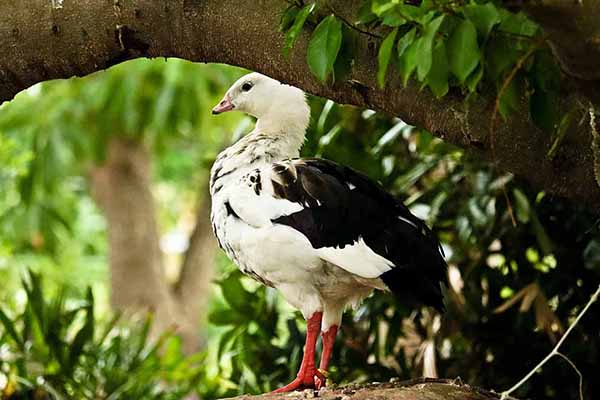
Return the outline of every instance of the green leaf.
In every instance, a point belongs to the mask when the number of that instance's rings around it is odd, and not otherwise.
[[[537,88],[531,95],[529,99],[529,106],[532,119],[535,124],[546,133],[553,133],[558,122],[559,111],[558,106],[558,99],[557,94],[545,91]]]
[[[290,29],[294,22],[299,11],[299,10],[296,6],[290,5],[282,14],[280,20],[279,28],[281,32],[285,32]]]
[[[499,107],[499,111],[504,119],[508,118],[509,114],[513,112],[518,110],[519,106],[520,88],[519,81],[519,77],[514,77],[508,85],[500,98]]]
[[[379,49],[378,56],[378,71],[377,76],[378,82],[380,87],[383,88],[385,84],[385,79],[392,52],[394,43],[398,30],[397,28],[390,32],[381,44]]]
[[[468,205],[468,209],[471,219],[472,224],[474,227],[483,228],[487,226],[490,221],[481,204],[479,204],[479,198],[474,197],[469,199],[467,203]]]
[[[2,309],[0,309],[0,322],[4,328],[6,332],[15,342],[21,350],[25,348],[22,340],[18,334],[14,322],[6,315]]]
[[[18,187],[20,194],[20,196],[25,206],[29,206],[33,201],[35,191],[35,187],[34,187],[36,183],[35,176],[38,172],[37,162],[34,160],[32,160],[29,165],[29,169],[27,173],[19,179],[18,183]]]
[[[552,241],[548,235],[544,227],[540,221],[534,208],[530,208],[530,219],[538,244],[544,255],[552,254],[554,246]]]
[[[461,241],[468,243],[472,240],[473,226],[472,228],[470,221],[465,215],[461,215],[455,219],[455,228]]]
[[[239,325],[240,323],[240,319],[239,314],[228,309],[216,309],[210,313],[208,319],[210,323],[216,326]]]
[[[295,17],[294,22],[290,29],[286,32],[285,37],[285,43],[283,51],[284,56],[288,58],[289,51],[294,45],[297,40],[302,29],[309,15],[314,11],[315,7],[315,3],[307,5],[300,10]]]
[[[435,166],[437,160],[432,159],[422,163],[417,164],[397,178],[397,179],[394,183],[394,188],[400,191],[404,191],[411,187],[425,174],[432,168]]]
[[[351,72],[354,59],[355,50],[358,33],[345,25],[342,25],[342,42],[341,47],[333,67],[333,73],[337,80],[342,80],[347,79]]]
[[[502,10],[501,18],[502,20],[498,29],[505,32],[520,36],[524,36],[531,37],[535,35],[539,29],[538,25],[521,12],[514,14],[505,10]]]
[[[358,15],[356,23],[359,24],[368,24],[376,20],[377,19],[377,15],[372,12],[372,9],[371,4],[369,1],[365,1],[360,7],[358,13]]]
[[[434,94],[435,96],[439,98],[445,95],[449,91],[448,78],[449,73],[448,68],[448,62],[446,52],[446,47],[443,41],[439,41],[433,49],[432,60],[432,66],[427,77],[427,84]]]
[[[561,74],[559,66],[557,64],[555,59],[550,50],[536,52],[533,66],[531,72],[531,79],[536,88],[537,89],[541,89],[545,91],[558,93],[560,90]]]
[[[397,51],[399,59],[402,57],[407,49],[414,41],[416,33],[416,28],[413,28],[410,30],[401,37],[398,41],[397,47]]]
[[[484,70],[483,65],[480,64],[473,74],[471,74],[467,79],[465,83],[465,84],[471,93],[476,91],[479,83],[481,80],[484,74]]]
[[[236,337],[239,333],[240,328],[236,327],[231,327],[221,334],[218,341],[218,347],[217,356],[219,360],[220,360],[225,350],[227,350],[232,344]]]
[[[454,30],[448,40],[448,52],[450,69],[457,78],[462,84],[465,80],[478,65],[480,58],[480,53],[477,41],[477,32],[473,23],[469,20],[462,20]]]
[[[529,201],[525,194],[518,188],[513,188],[513,195],[515,202],[515,206],[516,216],[519,221],[523,223],[528,223],[530,218],[530,206]]]
[[[28,301],[27,306],[30,307],[33,315],[37,320],[42,331],[45,332],[46,323],[45,314],[45,304],[42,292],[42,285],[40,275],[33,272],[34,271],[28,270],[29,282],[24,279],[22,281],[23,287],[27,295]]]
[[[94,302],[91,288],[88,287],[86,296],[87,300],[87,304],[85,308],[86,315],[84,324],[77,333],[70,346],[68,367],[70,372],[74,368],[80,355],[82,354],[85,345],[93,342],[94,330]]]
[[[397,27],[402,25],[406,23],[406,19],[399,14],[399,13],[392,11],[390,12],[385,14],[382,19],[382,24],[388,26],[393,27]]]
[[[307,59],[309,67],[312,73],[324,83],[328,76],[333,70],[334,64],[341,46],[342,38],[342,30],[341,23],[334,15],[330,15],[321,21],[315,30],[310,40],[307,52]]]
[[[410,77],[416,68],[417,64],[417,56],[418,52],[419,40],[416,40],[411,43],[406,50],[401,58],[398,66],[403,83],[405,87]]]
[[[400,10],[398,6],[399,5],[394,2],[374,0],[372,6],[372,11],[379,17],[381,24],[388,26],[395,27],[402,25],[407,22]]]
[[[419,24],[425,24],[431,20],[434,14],[435,13],[430,12],[431,8],[424,4],[429,2],[427,0],[423,2],[422,1],[421,6],[417,7],[411,4],[406,4],[402,2],[397,2],[397,7],[404,17],[405,16],[409,21],[416,22]]]
[[[516,63],[520,55],[519,51],[514,44],[514,39],[502,36],[498,36],[492,35],[486,46],[484,61],[485,60],[486,71],[493,80],[499,80],[504,71],[505,71]]]
[[[151,327],[153,322],[153,316],[151,313],[147,313],[143,323],[142,323],[140,331],[137,334],[135,340],[137,342],[133,349],[134,355],[133,354],[134,360],[138,360],[143,357],[142,353],[148,343],[149,336]]]
[[[104,327],[103,331],[100,334],[97,339],[97,343],[100,344],[104,344],[105,341],[111,332],[114,330],[122,315],[122,313],[117,311],[108,322]]]
[[[379,17],[382,17],[385,13],[390,11],[391,10],[396,7],[396,6],[395,2],[387,0],[374,0],[372,1],[371,10],[372,12]]]
[[[148,360],[158,352],[169,338],[173,337],[173,329],[168,329],[160,334],[153,342],[145,332],[142,340],[139,341],[143,346],[140,352],[134,357],[141,362]],[[151,344],[151,346],[146,346]]]
[[[231,308],[242,313],[249,311],[252,308],[250,307],[251,299],[249,293],[243,286],[240,281],[240,275],[236,273],[237,274],[232,274],[223,280],[219,282],[223,296]]]
[[[488,3],[484,4],[472,4],[465,6],[464,11],[466,16],[475,26],[480,35],[484,38],[487,38],[494,26],[500,22],[500,15],[496,7],[493,3]]]
[[[431,68],[432,62],[432,58],[433,42],[438,31],[445,17],[444,15],[441,15],[429,22],[425,27],[423,35],[417,42],[417,52],[416,56],[417,68],[417,73],[419,81],[424,81]]]
[[[553,135],[553,142],[551,147],[546,156],[547,158],[552,159],[555,157],[556,153],[561,145],[571,124],[572,121],[575,117],[577,111],[577,107],[573,107],[573,108],[561,117],[560,122],[557,123],[557,128]]]

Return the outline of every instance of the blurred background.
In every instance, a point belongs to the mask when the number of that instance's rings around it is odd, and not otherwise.
[[[242,276],[217,248],[210,229],[207,175],[217,153],[253,128],[253,119],[232,112],[215,118],[209,112],[234,80],[247,71],[223,65],[200,65],[174,59],[134,60],[81,79],[38,84],[0,107],[0,394],[2,398],[209,399],[271,390],[293,379],[301,357],[305,325],[300,315],[283,302],[276,292]],[[421,376],[459,378],[471,384],[500,391],[509,388],[549,352],[600,283],[600,219],[580,205],[556,199],[399,119],[309,96],[312,118],[303,155],[329,158],[365,172],[399,197],[440,236],[450,267],[446,314],[406,308],[389,294],[378,293],[345,317],[335,350],[330,378],[336,384],[407,379]],[[561,349],[583,374],[585,399],[599,398],[600,323],[597,304],[583,319]],[[553,359],[515,394],[522,398],[577,399],[580,378],[563,358]]]

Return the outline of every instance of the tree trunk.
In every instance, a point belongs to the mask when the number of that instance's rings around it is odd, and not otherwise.
[[[497,400],[501,397],[496,393],[470,386],[458,380],[424,378],[408,381],[379,384],[379,383],[363,385],[351,385],[344,387],[327,388],[320,392],[318,398],[324,400],[444,400],[454,399],[467,400]],[[297,400],[315,397],[313,392],[309,390],[304,392],[297,392],[290,394],[268,394],[256,396],[244,395],[233,398],[229,400]]]
[[[564,92],[560,101],[560,110],[581,110],[567,131],[564,142],[553,159],[546,157],[554,138],[536,127],[529,116],[527,103],[522,99],[520,110],[505,121],[500,118],[492,135],[490,127],[495,110],[495,92],[484,91],[473,101],[466,104],[464,95],[455,90],[438,100],[417,82],[410,82],[405,88],[397,77],[389,81],[383,90],[376,83],[378,39],[365,35],[358,36],[353,70],[348,78],[324,85],[311,75],[306,62],[306,50],[310,32],[305,29],[287,60],[282,54],[284,40],[278,26],[281,13],[290,3],[283,0],[264,0],[240,3],[234,0],[109,1],[85,0],[58,2],[31,0],[3,0],[0,6],[0,101],[11,99],[18,92],[39,81],[87,74],[136,57],[178,57],[200,62],[220,62],[256,70],[317,95],[399,116],[408,123],[428,130],[447,141],[471,150],[496,163],[501,168],[522,176],[549,193],[583,201],[600,211],[600,188],[596,182],[594,168],[600,181],[600,154],[594,154],[591,147],[592,131],[585,109],[600,102],[600,80],[597,67],[600,62],[600,2],[552,0],[510,2],[513,7],[521,7],[546,29],[548,40],[565,72]],[[326,3],[349,21],[354,21],[361,1],[332,0]]]
[[[176,297],[165,279],[159,242],[159,235],[156,222],[154,201],[151,191],[151,159],[141,143],[115,137],[109,141],[106,162],[92,170],[91,183],[93,196],[105,215],[107,221],[111,280],[111,301],[113,308],[131,313],[145,313],[151,311],[154,315],[153,332],[161,332],[169,328],[176,327],[183,340],[185,350],[190,351],[196,350],[199,344],[198,335],[197,313],[188,313]],[[198,253],[195,264],[205,265],[201,270],[205,274],[212,260],[197,261],[201,257],[212,257],[203,246],[201,251],[193,250],[194,254]],[[196,292],[196,299],[186,299],[190,302],[203,302],[207,297],[208,288],[204,284],[202,292]],[[199,273],[189,279],[200,279]]]
[[[217,247],[212,230],[210,216],[210,199],[206,185],[199,185],[205,193],[201,198],[196,214],[196,223],[189,240],[189,246],[184,257],[178,281],[174,288],[174,292],[186,315],[190,317],[198,325],[206,322],[205,311],[208,301],[214,269],[214,263]]]

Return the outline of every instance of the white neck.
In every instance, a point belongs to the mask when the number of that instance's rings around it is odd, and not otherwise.
[[[260,141],[260,145],[265,147],[262,151],[271,153],[277,158],[283,159],[298,157],[300,149],[304,143],[306,131],[310,118],[310,110],[305,103],[300,107],[294,108],[292,112],[288,109],[284,110],[274,110],[270,112],[258,119],[254,131],[248,136],[255,137],[263,136],[272,140]]]

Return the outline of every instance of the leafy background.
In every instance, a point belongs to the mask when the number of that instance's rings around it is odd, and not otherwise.
[[[327,2],[291,2],[281,18],[280,28],[285,34],[285,47],[284,54],[288,54],[299,36],[303,26],[308,23],[316,26],[311,35],[306,56],[311,72],[322,82],[343,80],[350,70],[357,50],[354,48],[356,36],[366,35],[379,41],[377,80],[382,88],[391,80],[405,84],[413,78],[439,98],[453,91],[467,95],[465,102],[473,101],[475,95],[483,91],[496,94],[496,112],[505,118],[519,109],[521,98],[527,98],[530,115],[536,125],[553,137],[556,147],[562,142],[568,120],[578,110],[559,110],[558,105],[562,78],[560,69],[544,39],[544,33],[538,25],[521,12],[513,13],[504,8],[499,2],[483,1],[419,1],[374,0],[363,2],[355,21],[349,21]],[[554,156],[555,148],[548,156]]]
[[[302,351],[304,324],[298,313],[285,304],[275,292],[245,277],[220,253],[215,261],[216,274],[207,323],[197,327],[207,338],[207,346],[197,354],[185,354],[176,334],[150,335],[151,317],[119,316],[109,308],[106,222],[92,199],[86,177],[91,167],[104,161],[107,141],[115,134],[140,142],[150,151],[154,165],[152,186],[161,234],[168,237],[195,206],[198,187],[218,151],[249,130],[252,120],[233,114],[211,119],[210,110],[230,84],[245,71],[226,66],[198,65],[174,59],[130,62],[83,79],[50,82],[35,86],[0,107],[0,274],[0,392],[4,398],[183,398],[194,395],[212,398],[271,390],[294,378]],[[389,295],[380,293],[368,299],[359,309],[346,313],[334,355],[331,377],[334,383],[376,381],[430,375],[461,378],[468,383],[499,391],[508,388],[547,354],[600,283],[599,218],[581,206],[555,198],[398,119],[309,96],[312,114],[304,155],[327,157],[365,172],[400,198],[440,236],[449,261],[448,311],[442,316],[425,309],[409,309]],[[321,80],[341,79],[352,62],[352,36],[369,32],[379,40],[379,83],[415,79],[438,97],[457,90],[476,96],[481,90],[496,90],[500,116],[509,116],[523,96],[528,97],[531,117],[559,143],[566,119],[572,118],[571,110],[554,109],[562,78],[537,26],[522,14],[514,14],[492,2],[422,2],[416,5],[380,0],[367,1],[355,21],[342,20],[334,11],[312,3],[291,4],[282,15],[286,52],[295,51],[294,42],[304,27],[313,29],[306,59],[311,70]],[[585,399],[600,396],[595,368],[600,355],[600,323],[593,308],[577,327],[562,350],[583,374]],[[523,398],[576,398],[579,384],[575,370],[558,357],[541,370],[515,394]]]

